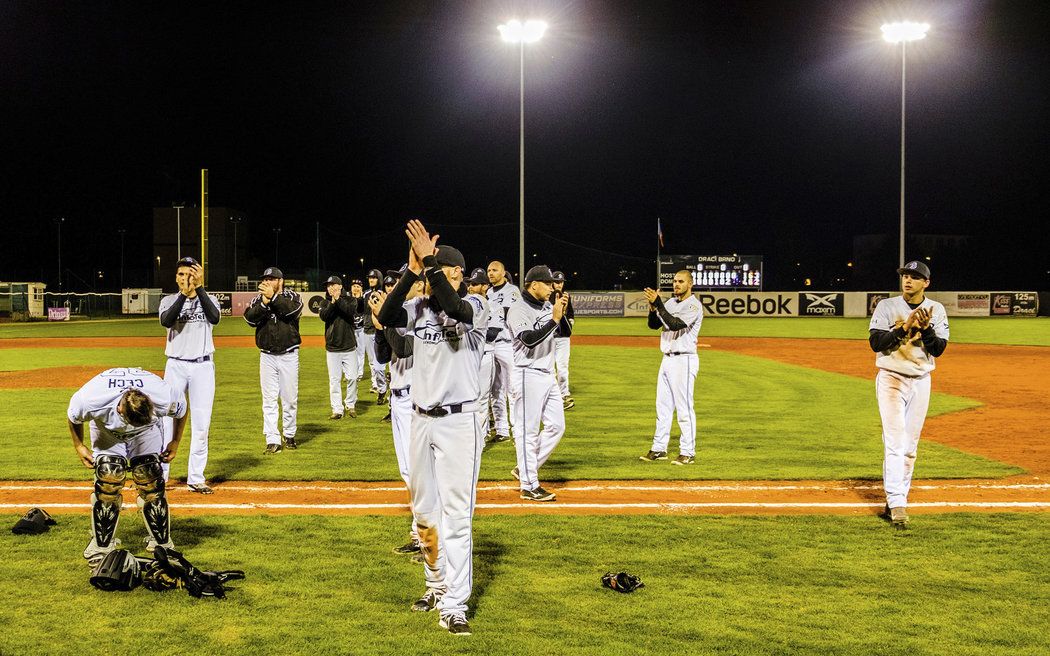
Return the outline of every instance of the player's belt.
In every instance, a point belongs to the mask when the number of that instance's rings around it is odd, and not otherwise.
[[[179,361],[193,363],[201,363],[211,361],[211,355],[206,355],[201,357],[193,359],[180,358],[172,356],[169,356],[169,359],[173,359]]]
[[[696,354],[692,352],[668,352],[664,355],[669,356],[691,355],[692,355]]]
[[[390,389],[392,395],[399,398],[407,396],[410,394],[410,390],[409,386],[404,388],[396,389]]]
[[[413,404],[414,410],[420,414],[432,417],[442,417],[447,415],[474,411],[474,403],[460,403],[433,407],[429,409],[424,409],[417,405]]]

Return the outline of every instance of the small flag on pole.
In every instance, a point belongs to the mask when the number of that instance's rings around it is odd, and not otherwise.
[[[658,231],[658,240],[661,248],[665,247],[664,246],[663,234],[661,224],[660,218],[658,218],[657,233]]]

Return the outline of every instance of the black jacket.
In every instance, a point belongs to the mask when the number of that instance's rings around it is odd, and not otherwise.
[[[252,299],[244,314],[245,321],[255,328],[257,347],[263,352],[271,354],[283,354],[299,346],[301,342],[299,331],[299,320],[303,307],[302,299],[294,292],[285,290],[273,297],[268,305],[263,305],[261,293]]]
[[[363,320],[363,327],[364,333],[370,335],[376,332],[375,328],[370,319],[370,316],[365,316]],[[362,299],[363,305],[368,314],[370,315],[371,311],[368,301],[374,290],[369,289],[364,291]]]
[[[327,298],[321,302],[319,310],[319,317],[325,324],[325,346],[327,352],[346,352],[357,349],[357,344],[354,326],[356,304],[355,300],[344,295],[334,302]]]

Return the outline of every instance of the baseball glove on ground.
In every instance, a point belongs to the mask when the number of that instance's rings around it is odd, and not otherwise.
[[[617,573],[607,573],[601,577],[601,582],[603,586],[622,593],[629,593],[644,586],[639,577],[628,573],[624,571]]]
[[[221,599],[225,597],[225,582],[244,578],[244,572],[239,570],[231,570],[215,572],[200,570],[194,566],[178,551],[158,546],[155,551],[155,560],[150,563],[143,573],[143,586],[154,591],[161,591],[185,588],[190,595],[196,598],[211,596]]]

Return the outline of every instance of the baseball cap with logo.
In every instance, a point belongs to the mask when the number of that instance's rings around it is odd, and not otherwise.
[[[407,263],[404,263],[399,269],[395,270],[387,270],[386,272],[387,276],[390,276],[395,278],[399,278],[404,275],[407,270]]]
[[[930,279],[930,270],[927,265],[919,261],[910,261],[896,271],[900,275],[909,274],[913,276],[918,276],[928,280]]]
[[[481,268],[475,268],[467,280],[468,284],[475,285],[489,284],[489,280],[485,269]]]
[[[457,249],[451,246],[445,245],[440,245],[436,255],[437,261],[440,266],[460,267],[461,269],[465,269],[465,259],[462,253]]]
[[[327,278],[325,285],[333,284],[337,284],[342,285],[342,279],[338,276],[333,275]]]
[[[284,275],[282,271],[277,267],[273,266],[265,269],[262,275],[262,278],[266,278],[283,279]]]
[[[549,283],[554,282],[554,277],[549,267],[545,265],[536,265],[529,269],[525,277],[525,283],[526,285],[532,282],[545,282]]]
[[[176,264],[176,270],[180,267],[188,267],[199,266],[199,262],[192,257],[187,256],[187,257],[180,258]]]
[[[367,277],[372,278],[381,279],[383,276],[379,269],[373,269],[368,272]]]
[[[351,279],[350,284],[353,285],[363,285],[362,279],[354,277],[356,278]]]
[[[554,271],[552,275],[554,282],[566,282],[566,277],[564,273],[560,271]]]
[[[397,284],[399,278],[395,276],[391,275],[387,275],[383,280],[384,286],[393,285]]]

